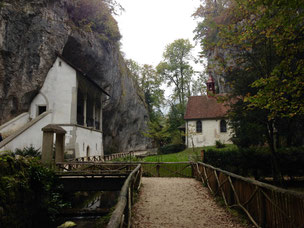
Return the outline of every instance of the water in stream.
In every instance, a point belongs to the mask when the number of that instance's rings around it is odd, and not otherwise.
[[[95,228],[98,223],[98,227],[102,227],[100,222],[107,219],[102,219],[109,213],[110,209],[114,207],[117,202],[117,199],[119,195],[119,191],[115,192],[77,192],[73,194],[68,197],[71,204],[71,208],[63,210],[57,224],[59,225],[67,221],[72,221],[76,223],[78,228]]]

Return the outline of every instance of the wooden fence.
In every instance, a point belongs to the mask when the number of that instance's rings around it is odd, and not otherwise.
[[[125,174],[129,175],[130,172],[135,168],[137,164],[119,163],[111,163],[89,162],[59,162],[57,163],[56,164],[57,176],[65,176],[72,175],[76,174],[86,176],[86,175],[90,176],[94,175],[105,176],[114,176],[125,175]]]
[[[131,152],[119,153],[114,154],[102,155],[86,157],[81,157],[73,159],[70,161],[83,162],[101,162],[110,161],[119,158],[133,157],[134,156],[134,152],[132,150]]]
[[[132,151],[130,152],[118,153],[106,155],[100,156],[99,156],[81,157],[73,159],[70,161],[83,162],[101,162],[110,161],[115,159],[128,157],[132,157],[134,156],[134,152]]]
[[[304,228],[304,194],[283,189],[234,174],[200,162],[199,162],[194,165],[194,173],[195,177],[205,183],[211,192],[215,195],[221,196],[228,207],[232,208],[236,207],[242,210],[256,227],[297,228]]]
[[[184,177],[189,178],[193,177],[193,172],[192,163],[188,162],[142,162],[143,172],[143,176],[148,177]]]
[[[109,162],[105,163],[99,162],[74,162],[60,162],[56,163],[57,175],[61,176],[77,174],[77,173],[85,175],[96,175],[100,174],[105,175],[115,175],[127,173],[128,175],[137,165],[141,164],[143,171],[143,176],[148,177],[184,177],[189,178],[194,177],[194,163],[186,162]]]
[[[194,163],[188,162],[109,162],[105,164],[120,165],[131,165],[135,166],[141,163],[143,171],[143,176],[146,177],[182,177],[189,178],[194,177],[193,172]]]
[[[133,195],[134,191],[138,191],[141,183],[142,169],[141,165],[139,164],[130,174],[126,180],[121,190],[120,195],[118,199],[118,203],[116,204],[115,209],[107,226],[107,228],[130,227],[131,227],[131,215],[132,217],[131,209],[134,202],[134,198]]]

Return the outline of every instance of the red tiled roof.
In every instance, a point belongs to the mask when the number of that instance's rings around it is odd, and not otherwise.
[[[185,115],[184,118],[185,120],[194,119],[207,119],[220,118],[225,117],[229,108],[227,105],[226,107],[224,103],[218,103],[216,98],[214,97],[202,96],[191,96],[193,97],[189,97]]]

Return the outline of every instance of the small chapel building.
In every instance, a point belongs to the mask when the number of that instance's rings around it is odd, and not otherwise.
[[[210,76],[207,82],[207,95],[201,96],[193,96],[189,97],[184,118],[186,122],[185,126],[186,144],[187,148],[195,147],[212,146],[216,144],[216,141],[226,144],[232,144],[230,139],[231,135],[231,130],[228,126],[228,121],[227,115],[228,107],[223,103],[218,102],[219,95],[215,95],[215,86],[214,79]]]
[[[31,146],[41,151],[43,135],[42,129],[46,126],[51,125],[55,125],[65,130],[65,152],[66,156],[71,158],[97,156],[101,156],[104,154],[103,149],[102,118],[102,111],[103,103],[109,98],[109,94],[105,91],[97,84],[89,78],[80,70],[60,55],[58,55],[53,65],[47,74],[43,86],[31,102],[28,112],[23,113],[15,118],[0,126],[0,132],[7,137],[0,143],[0,151],[15,151],[16,148],[21,149]]]

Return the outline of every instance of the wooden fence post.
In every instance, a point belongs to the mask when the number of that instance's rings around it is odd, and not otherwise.
[[[160,168],[160,165],[158,163],[156,166],[157,177],[160,177],[160,171],[159,173]]]
[[[195,176],[194,172],[195,174],[194,165],[193,163],[189,164],[191,165],[191,177],[193,178]]]
[[[263,194],[261,189],[259,188],[257,195],[258,194],[257,206],[258,210],[258,216],[259,220],[258,222],[261,227],[265,227],[266,223],[266,217],[265,202],[266,204],[265,200],[265,196]]]

